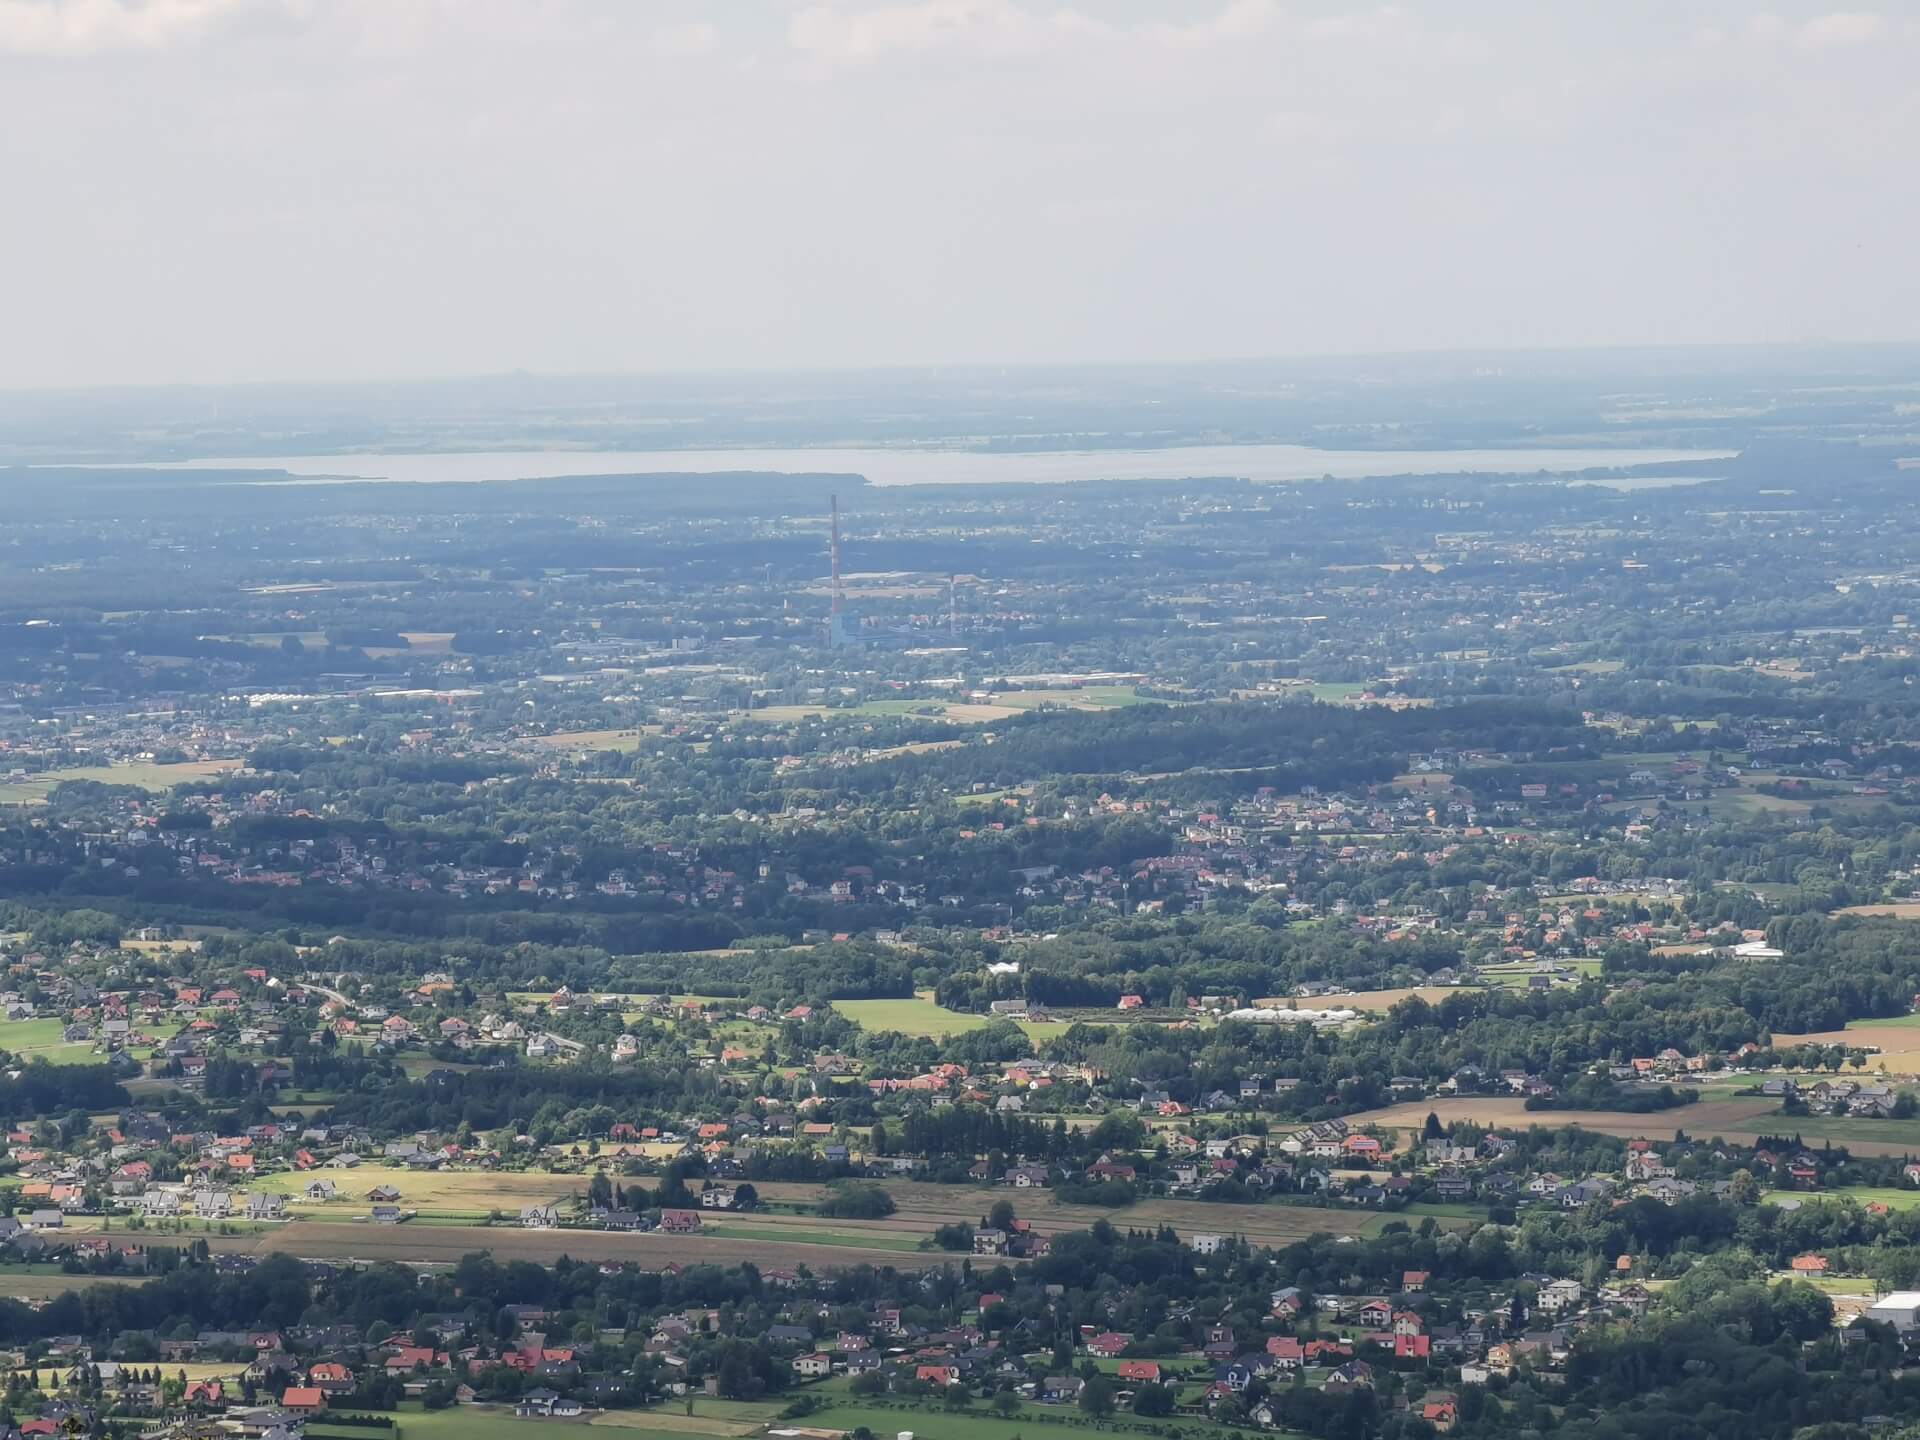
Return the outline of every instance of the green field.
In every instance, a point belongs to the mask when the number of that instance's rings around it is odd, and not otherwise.
[[[19,1021],[0,1020],[0,1050],[10,1051],[23,1060],[43,1059],[54,1065],[104,1064],[105,1057],[95,1052],[93,1041],[67,1042],[60,1038],[67,1022],[59,1015]],[[164,1041],[181,1028],[176,1022],[141,1027],[142,1032],[153,1035],[157,1041]],[[135,1048],[127,1052],[143,1060],[153,1052],[147,1048]]]
[[[1809,1143],[1829,1139],[1838,1145],[1863,1142],[1908,1147],[1920,1154],[1920,1119],[1901,1120],[1819,1115],[1791,1116],[1776,1113],[1753,1123],[1767,1129],[1771,1133],[1789,1136],[1797,1135]],[[1683,1117],[1685,1110],[1678,1110],[1665,1113]]]
[[[1786,816],[1808,815],[1814,803],[1807,799],[1782,797],[1751,790],[1735,790],[1716,790],[1708,798],[1707,807],[1711,816],[1717,819],[1745,820],[1767,815]]]
[[[1786,1197],[1803,1203],[1823,1201],[1850,1201],[1862,1205],[1876,1201],[1896,1210],[1920,1208],[1920,1191],[1893,1187],[1873,1187],[1861,1186],[1819,1191],[1788,1191],[1769,1189],[1762,1192],[1762,1199],[1770,1203]]]
[[[23,1266],[8,1265],[0,1268],[0,1293],[11,1299],[23,1301],[42,1300],[93,1287],[142,1284],[150,1277],[143,1275],[72,1275],[61,1272],[57,1265],[44,1264]]]
[[[308,1425],[306,1434],[313,1440],[366,1440],[369,1435],[387,1436],[387,1440],[528,1440],[553,1433],[556,1426],[578,1425],[582,1423],[517,1417],[508,1409],[457,1405],[434,1413],[408,1405],[395,1414],[395,1428],[388,1432],[319,1423]],[[650,1435],[676,1437],[680,1440],[714,1440],[715,1435],[749,1433],[736,1426],[717,1427],[710,1421],[704,1424],[660,1411],[648,1412],[611,1412],[593,1417],[592,1424],[605,1427],[618,1426],[619,1418],[649,1420],[657,1416],[660,1423],[629,1427],[643,1430]]]
[[[834,1010],[850,1021],[867,1029],[897,1032],[916,1037],[943,1037],[983,1028],[989,1017],[946,1010],[929,998],[916,997],[911,999],[841,1000],[834,1002]]]
[[[1431,1201],[1412,1202],[1397,1213],[1403,1216],[1444,1218],[1483,1221],[1487,1220],[1488,1206],[1467,1202]]]
[[[92,1042],[65,1042],[60,1038],[67,1021],[56,1016],[16,1021],[0,1021],[0,1048],[12,1052],[24,1060],[44,1059],[53,1064],[85,1064],[98,1062]]]
[[[911,999],[863,1000],[835,1000],[833,1009],[845,1018],[867,1029],[900,1033],[919,1038],[942,1038],[983,1028],[992,1022],[994,1017],[953,1011],[939,1006],[928,992]],[[1037,1023],[1015,1019],[1014,1024],[1036,1043],[1058,1034],[1066,1027],[1060,1023]],[[1103,1022],[1116,1017],[1103,1011],[1097,1020]]]
[[[948,1412],[936,1404],[920,1407],[870,1405],[849,1400],[810,1414],[802,1423],[806,1426],[850,1431],[865,1425],[878,1436],[911,1430],[918,1440],[1087,1440],[1089,1432],[1076,1408],[1024,1404],[1010,1416],[1002,1419],[980,1404],[965,1413]],[[1121,1435],[1176,1434],[1200,1440],[1204,1437],[1226,1437],[1236,1433],[1205,1420],[1178,1416],[1151,1422],[1137,1421],[1122,1413],[1098,1423],[1096,1433]],[[1284,1437],[1292,1432],[1276,1430],[1263,1433]]]
[[[162,791],[180,783],[213,777],[240,768],[243,762],[237,759],[193,762],[161,763],[148,762],[108,766],[84,766],[41,772],[23,780],[0,784],[0,804],[41,804],[56,786],[66,781],[93,781],[110,785],[134,786],[151,791]]]

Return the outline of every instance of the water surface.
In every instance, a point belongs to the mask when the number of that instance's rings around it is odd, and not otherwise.
[[[1547,448],[1404,451],[1325,450],[1295,445],[1221,445],[1138,450],[976,453],[954,450],[891,448],[746,448],[657,451],[546,451],[308,455],[209,459],[156,463],[149,468],[272,470],[315,481],[377,480],[424,483],[460,483],[606,474],[760,472],[860,474],[877,485],[1023,483],[1228,477],[1272,484],[1329,477],[1353,479],[1387,475],[1481,473],[1517,474],[1558,473],[1683,461],[1705,463],[1730,457],[1733,452],[1666,449]]]

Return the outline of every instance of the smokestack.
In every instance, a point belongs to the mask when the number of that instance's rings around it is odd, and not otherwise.
[[[839,517],[837,494],[831,496],[831,613],[834,619],[836,635],[842,608],[841,551]]]

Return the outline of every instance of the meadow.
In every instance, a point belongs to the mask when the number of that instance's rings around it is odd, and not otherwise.
[[[21,780],[0,783],[0,804],[42,804],[54,788],[67,781],[92,781],[107,785],[132,786],[156,792],[190,781],[210,778],[243,768],[240,759],[164,763],[142,762],[120,765],[71,767],[40,772]]]
[[[920,991],[911,999],[861,1000],[836,1000],[833,1009],[845,1018],[867,1029],[896,1032],[915,1037],[942,1038],[983,1028],[995,1017],[950,1010],[937,1005],[931,991]],[[1061,1023],[1014,1020],[1014,1024],[1031,1039],[1038,1041],[1061,1031]],[[1101,1012],[1093,1018],[1094,1023],[1107,1023],[1117,1018],[1113,1012]]]
[[[1872,1203],[1882,1204],[1893,1210],[1913,1209],[1920,1206],[1920,1190],[1886,1187],[1859,1186],[1817,1191],[1800,1191],[1769,1189],[1762,1192],[1762,1200],[1772,1204],[1784,1200],[1805,1203],[1824,1201],[1849,1201],[1863,1206]]]
[[[930,996],[921,995],[910,999],[841,1000],[834,1002],[834,1010],[848,1020],[867,1029],[897,1032],[911,1036],[939,1038],[983,1028],[990,1022],[987,1016],[953,1011],[939,1006]]]
[[[103,1056],[96,1054],[93,1040],[69,1042],[61,1038],[67,1022],[58,1015],[24,1020],[0,1020],[0,1050],[9,1051],[23,1060],[43,1059],[55,1065],[101,1064]],[[178,1023],[170,1023],[140,1026],[142,1032],[162,1041],[178,1031]],[[149,1047],[131,1049],[130,1054],[143,1058],[151,1054]]]

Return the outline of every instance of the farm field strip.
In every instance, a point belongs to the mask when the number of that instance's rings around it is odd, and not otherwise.
[[[578,1260],[630,1262],[658,1269],[669,1263],[734,1265],[744,1262],[822,1270],[867,1265],[914,1269],[931,1268],[958,1258],[940,1253],[828,1244],[584,1230],[552,1230],[444,1225],[299,1222],[248,1235],[149,1232],[142,1237],[146,1243],[190,1244],[203,1239],[214,1251],[253,1254],[286,1253],[305,1259],[380,1261],[450,1266],[467,1254],[485,1249],[500,1259],[550,1263],[564,1255]]]
[[[1036,1231],[1048,1235],[1085,1229],[1102,1218],[1118,1226],[1171,1225],[1180,1233],[1237,1233],[1256,1241],[1286,1244],[1314,1233],[1364,1233],[1373,1217],[1366,1211],[1291,1205],[1224,1205],[1198,1200],[1147,1199],[1119,1209],[1058,1203],[1051,1190],[978,1189],[961,1185],[907,1183],[884,1184],[898,1207],[891,1216],[873,1220],[825,1220],[810,1216],[755,1214],[750,1222],[759,1229],[793,1229],[798,1235],[827,1224],[838,1232],[925,1237],[941,1224],[976,1223],[998,1200],[1007,1199]],[[765,1201],[811,1204],[825,1194],[825,1186],[770,1182],[755,1187]]]
[[[1854,1021],[1839,1030],[1798,1034],[1775,1034],[1774,1041],[1776,1048],[1804,1045],[1821,1046],[1868,1047],[1879,1051],[1868,1063],[1876,1072],[1883,1064],[1890,1073],[1901,1075],[1920,1075],[1920,1017],[1906,1016]]]
[[[512,1211],[516,1206],[442,1205],[409,1194],[405,1182],[433,1177],[398,1175],[403,1208],[421,1207],[421,1218],[396,1226],[349,1218],[367,1207],[361,1199],[289,1206],[293,1221],[222,1235],[199,1229],[144,1232],[148,1242],[181,1244],[204,1238],[217,1249],[293,1253],[305,1258],[398,1259],[448,1263],[481,1248],[507,1258],[554,1258],[717,1261],[751,1258],[763,1264],[809,1264],[817,1268],[866,1264],[925,1267],[959,1260],[958,1253],[920,1248],[940,1225],[976,1222],[998,1199],[1010,1198],[1037,1232],[1048,1235],[1085,1229],[1101,1218],[1122,1226],[1172,1225],[1179,1233],[1234,1233],[1260,1244],[1286,1245],[1316,1233],[1364,1234],[1377,1227],[1380,1217],[1367,1211],[1288,1205],[1225,1206],[1190,1200],[1150,1199],[1119,1209],[1059,1204],[1050,1191],[981,1190],[965,1186],[898,1184],[888,1187],[899,1208],[890,1217],[849,1219],[767,1212],[705,1214],[706,1232],[689,1236],[477,1224],[491,1207]],[[796,1182],[769,1182],[757,1188],[767,1202],[810,1204],[825,1196],[826,1186]],[[526,1203],[551,1201],[553,1179],[579,1179],[541,1174],[527,1178]],[[499,1182],[520,1178],[511,1175],[459,1177],[492,1184],[494,1201],[508,1199]],[[302,1176],[256,1176],[253,1188],[273,1190]]]
[[[1899,1156],[1920,1152],[1920,1122],[1866,1120],[1843,1117],[1781,1115],[1774,1100],[1757,1096],[1704,1101],[1656,1112],[1527,1110],[1519,1097],[1458,1097],[1409,1102],[1348,1117],[1353,1125],[1418,1131],[1431,1111],[1446,1125],[1461,1120],[1497,1127],[1574,1127],[1623,1138],[1671,1138],[1680,1130],[1692,1136],[1750,1142],[1764,1135],[1802,1135],[1810,1140],[1830,1138],[1860,1155]]]

